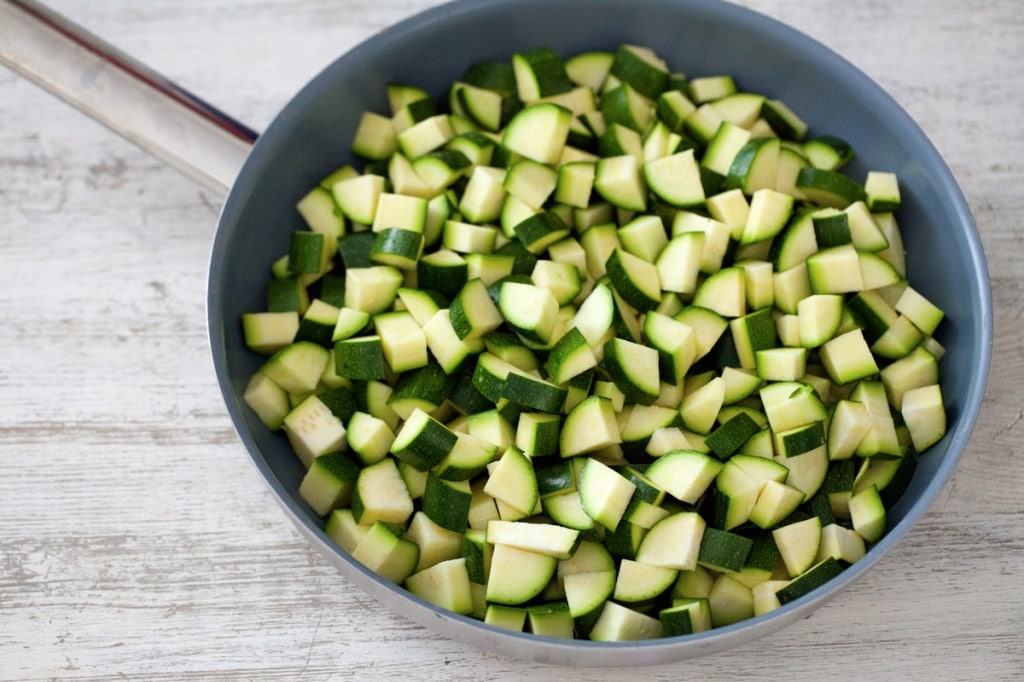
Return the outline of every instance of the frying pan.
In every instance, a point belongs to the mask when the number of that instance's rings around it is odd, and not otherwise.
[[[749,10],[715,0],[476,0],[437,6],[386,29],[339,57],[303,88],[260,135],[33,0],[0,1],[0,60],[208,186],[227,193],[212,247],[208,285],[207,315],[211,350],[226,408],[242,441],[285,513],[298,529],[345,577],[401,614],[444,635],[494,653],[565,666],[623,667],[664,663],[722,651],[766,635],[812,613],[878,562],[926,511],[950,477],[968,441],[981,405],[991,357],[992,313],[987,268],[976,227],[955,179],[924,133],[882,89],[831,50],[783,24]],[[917,289],[947,312],[941,340],[946,349],[941,378],[949,418],[947,436],[922,457],[905,496],[889,511],[889,531],[863,558],[829,583],[771,613],[697,635],[641,642],[607,643],[561,640],[505,631],[439,609],[378,578],[326,539],[321,522],[297,494],[304,470],[281,435],[268,432],[241,399],[246,382],[264,359],[245,350],[240,315],[262,309],[272,261],[287,250],[290,232],[304,227],[293,205],[323,176],[349,160],[351,133],[364,110],[387,111],[385,85],[391,81],[418,85],[437,95],[473,61],[508,58],[514,51],[546,46],[567,55],[587,49],[611,49],[624,42],[648,45],[688,75],[731,73],[744,88],[781,98],[807,120],[813,131],[842,135],[859,154],[848,170],[856,178],[875,168],[897,172],[904,201],[899,216],[907,245],[909,278]]]

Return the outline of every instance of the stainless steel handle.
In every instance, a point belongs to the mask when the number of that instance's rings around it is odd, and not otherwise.
[[[215,191],[225,195],[234,181],[257,136],[256,132],[181,88],[166,78],[74,23],[34,0],[0,0],[0,62],[46,89],[152,154]]]

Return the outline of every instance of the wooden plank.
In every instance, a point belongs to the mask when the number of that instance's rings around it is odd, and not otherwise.
[[[292,529],[237,440],[220,399],[206,344],[204,311],[207,256],[221,200],[5,70],[0,73],[0,358],[0,645],[0,680],[85,679],[209,680],[246,679],[563,680],[567,671],[503,658],[447,640],[397,615],[348,583]],[[1024,507],[1020,492],[1024,487],[1024,274],[1019,257],[1024,241],[1024,95],[1018,71],[1024,60],[1024,24],[1017,0],[912,0],[884,3],[817,2],[750,0],[744,3],[826,42],[881,83],[921,125],[952,168],[971,204],[989,258],[995,307],[995,367],[980,421],[959,469],[927,515],[870,573],[808,619],[736,651],[651,670],[596,670],[585,675],[594,682],[641,674],[667,680],[696,674],[702,679],[804,679],[1011,680],[1024,671]],[[50,4],[259,130],[299,87],[347,46],[433,2],[417,0],[333,3],[208,2],[54,1]]]

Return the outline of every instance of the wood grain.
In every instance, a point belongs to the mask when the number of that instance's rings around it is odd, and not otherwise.
[[[204,320],[206,261],[221,200],[17,77],[0,71],[0,421],[0,680],[419,679],[565,680],[567,671],[497,657],[439,637],[393,613],[346,582],[291,529],[236,438],[220,400],[207,349]],[[1024,243],[1024,88],[1018,71],[1024,60],[1024,19],[1018,0],[917,0],[796,3],[777,0],[744,2],[827,43],[882,84],[920,124],[950,165],[970,203],[989,259],[995,310],[994,368],[981,418],[960,467],[929,513],[868,575],[810,617],[775,635],[725,654],[647,670],[598,670],[585,675],[594,682],[644,674],[655,679],[758,680],[763,679],[1012,680],[1024,673],[1024,274],[1020,259]],[[424,0],[147,2],[54,0],[52,6],[260,130],[299,87],[346,47],[434,2]]]

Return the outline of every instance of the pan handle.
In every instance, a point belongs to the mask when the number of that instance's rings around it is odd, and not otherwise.
[[[258,134],[71,21],[34,0],[0,0],[0,62],[64,100],[132,142],[223,196],[232,185]]]

